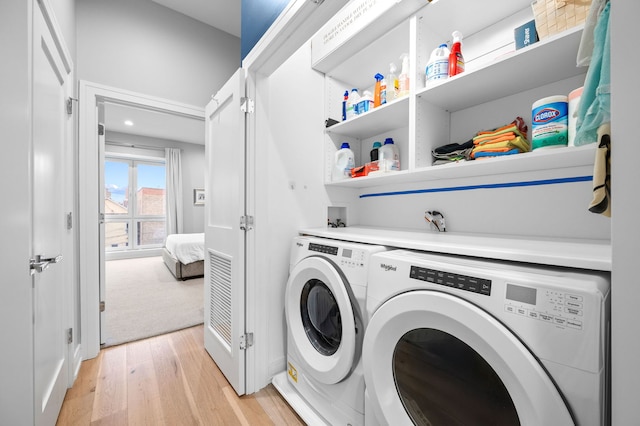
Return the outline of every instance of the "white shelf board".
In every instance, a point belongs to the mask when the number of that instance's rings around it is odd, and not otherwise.
[[[526,8],[531,9],[531,0],[487,0],[479,1],[443,0],[429,3],[429,7],[424,9],[423,18],[433,33],[449,37],[454,29],[462,32],[464,37],[467,38],[500,20],[507,19],[518,12]],[[444,37],[443,41],[448,39]]]
[[[545,238],[526,236],[501,236],[485,234],[467,234],[451,232],[437,232],[426,229],[402,229],[352,226],[343,228],[312,228],[299,230],[300,234],[346,241],[385,245],[391,247],[466,256],[565,267],[605,271],[611,271],[611,243],[607,240],[568,239]]]
[[[364,188],[390,184],[397,184],[450,179],[488,176],[504,174],[505,175],[522,172],[531,172],[594,165],[596,143],[579,147],[566,147],[540,150],[508,156],[481,160],[477,160],[434,166],[430,166],[414,170],[408,170],[382,175],[354,178],[326,184],[329,186],[336,186],[356,188]]]
[[[377,135],[394,128],[405,127],[408,125],[409,104],[409,97],[407,96],[376,108],[365,113],[357,116],[347,121],[341,122],[326,129],[325,132],[329,134],[335,134],[363,139]]]
[[[439,108],[451,112],[457,111],[547,84],[582,74],[586,72],[586,68],[576,67],[576,56],[582,33],[582,26],[578,26],[544,40],[505,55],[480,68],[466,72],[447,80],[427,86],[416,93],[418,97]],[[521,73],[522,78],[515,78],[514,74]]]

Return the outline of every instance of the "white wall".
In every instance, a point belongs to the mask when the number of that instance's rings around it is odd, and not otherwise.
[[[183,174],[183,198],[184,220],[184,233],[199,233],[204,232],[204,207],[193,205],[193,189],[204,188],[204,171],[205,149],[203,145],[166,140],[116,132],[106,131],[106,142],[111,142],[135,144],[147,146],[157,146],[160,151],[151,151],[144,149],[133,150],[129,147],[107,145],[107,152],[121,152],[134,153],[140,155],[152,155],[148,153],[158,153],[164,158],[164,148],[181,148],[181,155]]]
[[[149,0],[82,0],[77,3],[76,15],[77,33],[77,75],[79,80],[85,80],[203,107],[240,65],[240,39],[159,5]]]

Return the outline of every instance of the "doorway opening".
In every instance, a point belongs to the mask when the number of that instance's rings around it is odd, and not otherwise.
[[[149,210],[149,206],[163,198],[158,193],[166,190],[159,182],[163,180],[157,176],[164,168],[166,148],[176,148],[188,154],[190,161],[201,162],[204,171],[204,109],[117,88],[80,81],[81,114],[79,138],[79,183],[81,233],[85,236],[80,243],[81,301],[83,357],[87,359],[96,357],[106,339],[104,335],[105,314],[100,309],[101,301],[108,311],[110,302],[106,298],[106,282],[109,278],[105,266],[105,262],[147,259],[157,261],[152,272],[143,273],[143,265],[132,266],[129,271],[140,271],[143,275],[134,281],[139,284],[145,277],[168,270],[161,260],[161,252],[166,234],[165,217],[158,208]],[[126,169],[127,181],[126,200],[106,191],[105,173],[107,164]],[[157,279],[157,287],[124,299],[135,301],[134,305],[151,307],[152,311],[162,316],[162,308],[148,296],[153,293],[164,294],[161,280]],[[197,174],[192,166],[185,180],[188,187],[202,187],[204,183],[204,172]],[[203,226],[203,212],[193,209],[193,214],[183,216],[192,226]],[[113,199],[120,208],[125,207],[126,212],[105,212],[105,199]],[[101,228],[114,232],[107,248],[106,238],[101,239]],[[100,123],[105,125],[101,136],[98,130]],[[151,314],[143,312],[142,317],[151,318]],[[114,260],[133,256],[138,258]],[[133,121],[133,126],[124,122]],[[137,286],[128,284],[129,289]]]

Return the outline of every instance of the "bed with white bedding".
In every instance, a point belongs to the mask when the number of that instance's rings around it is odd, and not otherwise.
[[[204,233],[193,233],[191,234],[174,234],[167,236],[163,253],[163,258],[165,263],[174,276],[178,279],[184,280],[188,278],[199,277],[204,275]]]

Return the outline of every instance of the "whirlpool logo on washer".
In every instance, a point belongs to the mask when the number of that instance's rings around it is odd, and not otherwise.
[[[397,266],[390,265],[383,263],[381,263],[380,266],[384,271],[394,271],[394,273],[397,269]]]

